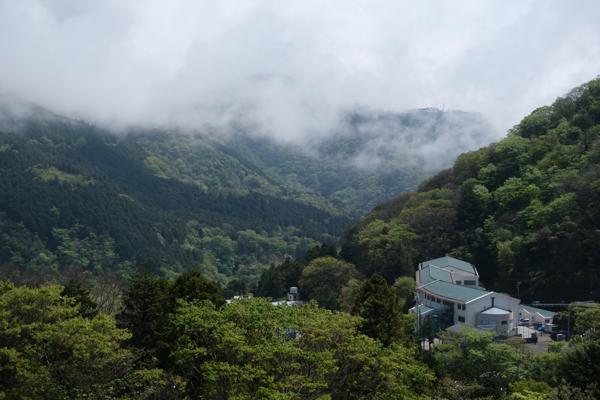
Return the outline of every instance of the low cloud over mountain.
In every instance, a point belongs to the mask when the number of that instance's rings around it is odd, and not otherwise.
[[[431,107],[477,111],[489,117],[501,133],[538,104],[548,103],[574,85],[596,75],[600,66],[600,42],[585,39],[600,37],[599,9],[592,0],[577,3],[529,1],[507,5],[503,2],[383,2],[308,1],[289,3],[256,0],[211,2],[179,0],[142,2],[121,0],[83,1],[0,0],[0,92],[35,102],[60,113],[120,126],[135,125],[175,125],[198,128],[208,125],[221,130],[242,126],[294,143],[334,132],[341,113],[357,106],[396,112],[408,109]]]

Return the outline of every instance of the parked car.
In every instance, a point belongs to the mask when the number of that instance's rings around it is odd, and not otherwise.
[[[552,332],[550,336],[552,340],[556,341],[565,340],[565,339],[567,336],[567,331],[563,330],[558,331]]]
[[[520,318],[518,324],[521,326],[528,326],[530,324],[530,320],[527,318]]]
[[[529,338],[525,338],[525,343],[530,343],[537,344],[538,340],[537,334],[535,333],[531,333],[531,336]]]

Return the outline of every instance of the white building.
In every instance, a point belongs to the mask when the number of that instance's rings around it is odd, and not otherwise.
[[[276,301],[271,302],[272,305],[279,305],[296,306],[300,306],[305,304],[305,302],[300,300],[300,296],[299,292],[298,287],[290,287],[287,296],[286,300],[282,300]]]
[[[416,306],[410,311],[418,313],[418,322],[425,321],[429,318],[435,318],[441,327],[448,327],[456,325],[455,329],[463,324],[498,334],[511,334],[516,333],[520,318],[531,315],[532,307],[520,306],[520,300],[503,293],[488,291],[480,286],[479,275],[475,266],[470,263],[447,256],[420,263],[416,272]],[[535,309],[537,313],[541,312],[542,323],[552,323],[553,313],[539,309]]]
[[[532,324],[541,324],[548,325],[552,324],[553,318],[555,313],[550,311],[531,306],[522,305],[520,311],[520,318],[524,319],[528,319]]]

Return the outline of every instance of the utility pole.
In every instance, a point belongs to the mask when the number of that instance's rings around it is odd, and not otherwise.
[[[417,292],[415,290],[415,299],[416,307],[415,305],[416,315],[416,321],[415,319],[416,325],[416,335],[415,335],[418,341],[419,348],[419,352],[423,351],[422,350],[421,328],[421,320],[420,322],[421,314],[421,305],[419,301],[419,297]]]
[[[571,311],[569,307],[568,312],[568,325],[567,336],[567,340],[570,340],[571,334],[570,335],[571,327]]]
[[[593,301],[593,271],[591,268],[589,271],[590,275],[589,277],[590,287],[590,300]]]

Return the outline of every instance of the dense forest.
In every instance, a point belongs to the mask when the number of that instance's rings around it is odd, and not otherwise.
[[[3,133],[0,161],[0,222],[2,229],[0,260],[5,270],[38,276],[50,274],[61,268],[77,267],[92,272],[118,271],[139,260],[152,260],[168,271],[180,271],[185,267],[202,266],[206,274],[215,278],[228,276],[246,268],[252,270],[253,263],[274,261],[283,254],[299,254],[317,240],[326,241],[337,236],[349,219],[300,202],[251,192],[244,196],[207,192],[173,179],[165,179],[155,175],[144,163],[148,155],[135,141],[121,140],[85,123],[54,118],[44,119],[28,119],[22,131]]]
[[[262,270],[288,256],[299,257],[318,243],[335,243],[348,223],[360,212],[383,200],[414,187],[432,171],[412,163],[407,155],[381,154],[382,166],[362,168],[353,161],[365,151],[376,151],[382,138],[407,141],[421,147],[463,132],[468,139],[452,150],[456,153],[485,138],[487,126],[478,114],[421,110],[402,114],[354,112],[334,135],[309,149],[241,131],[227,135],[134,129],[117,135],[92,124],[59,116],[38,107],[3,105],[0,112],[0,273],[14,281],[39,283],[51,280],[60,281],[73,274],[90,274],[94,278],[107,275],[122,281],[139,261],[151,260],[159,273],[169,276],[191,268],[199,268],[204,275],[223,283],[234,278],[249,287],[256,283]],[[370,131],[374,125],[388,127],[379,134]]]

